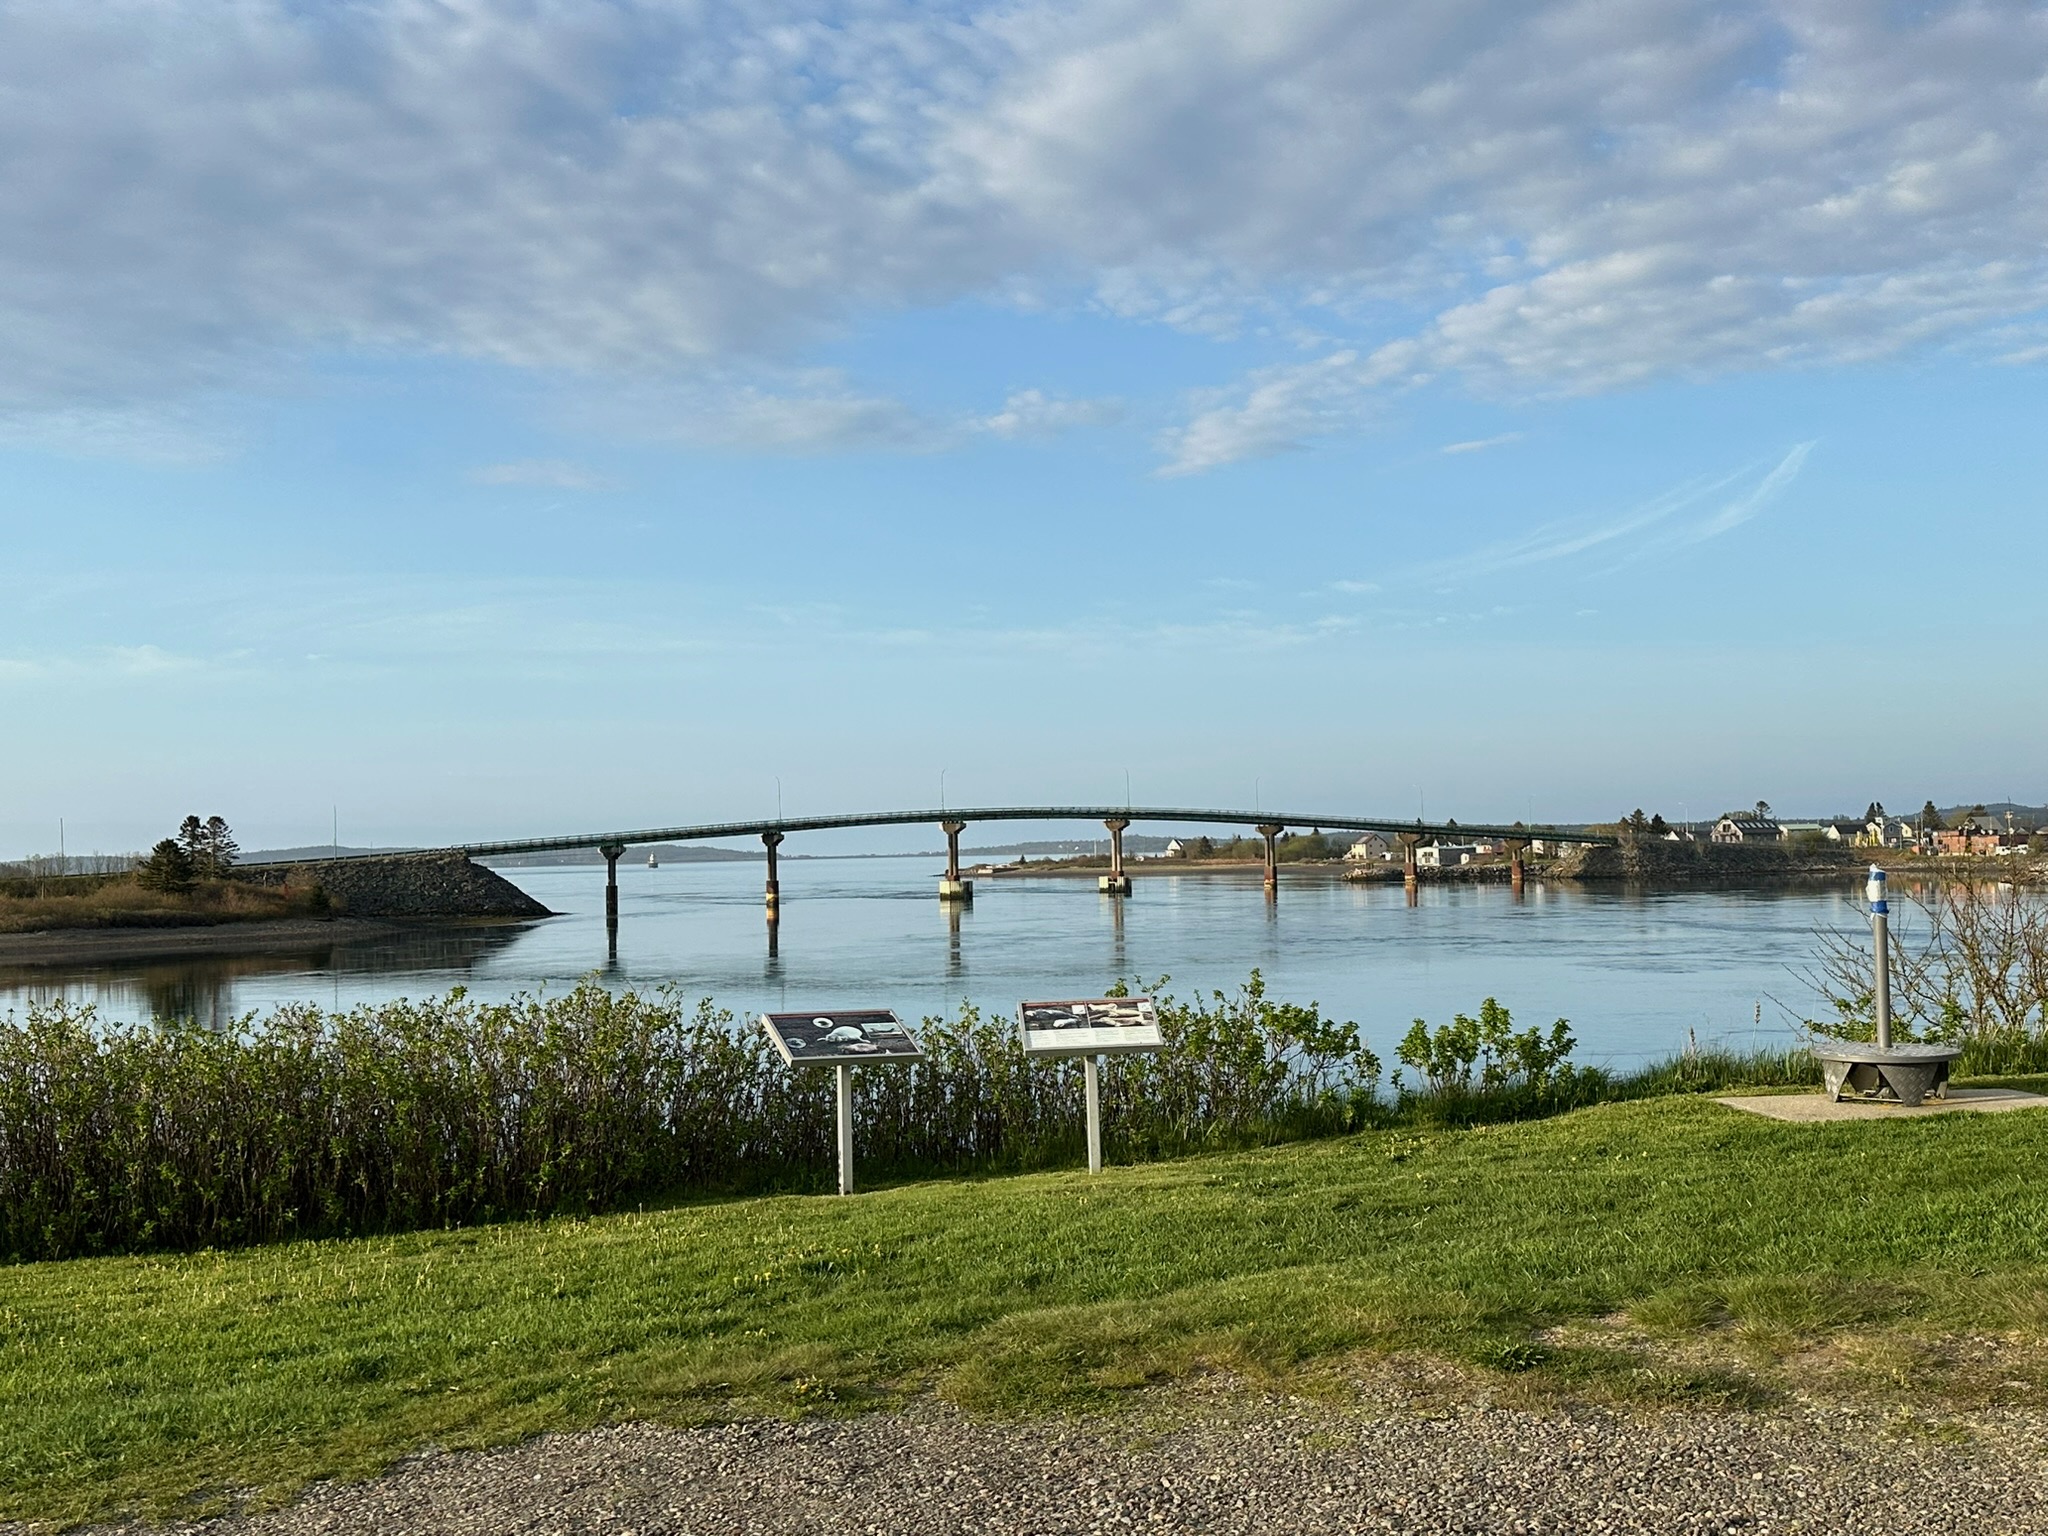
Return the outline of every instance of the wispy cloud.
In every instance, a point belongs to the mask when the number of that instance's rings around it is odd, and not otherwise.
[[[1768,468],[1755,464],[1719,476],[1699,478],[1680,484],[1612,519],[1597,522],[1546,524],[1517,539],[1495,543],[1451,559],[1418,567],[1408,573],[1411,580],[1451,585],[1508,570],[1562,561],[1596,552],[1611,558],[1616,568],[1684,545],[1692,545],[1725,535],[1763,512],[1794,483],[1816,443],[1799,442]],[[1724,493],[1742,486],[1734,497],[1722,500]]]
[[[1521,441],[1526,435],[1518,430],[1486,438],[1451,443],[1442,446],[1438,451],[1445,455],[1457,455],[1473,453]]]
[[[517,461],[482,467],[472,471],[469,478],[478,484],[582,491],[599,491],[615,488],[615,482],[601,473],[567,460],[549,459]]]
[[[1003,438],[1047,437],[1072,430],[1114,424],[1125,414],[1122,402],[1112,399],[1068,399],[1049,396],[1035,388],[1011,393],[1000,410],[973,422],[973,429]]]
[[[1797,478],[1816,442],[1809,441],[1796,444],[1754,488],[1730,501],[1716,512],[1687,531],[1683,542],[1697,543],[1721,536],[1751,520],[1781,496]]]

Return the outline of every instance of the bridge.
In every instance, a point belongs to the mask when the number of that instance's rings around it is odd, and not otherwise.
[[[1264,885],[1269,898],[1277,895],[1279,880],[1278,839],[1290,828],[1379,833],[1401,844],[1406,883],[1412,892],[1418,880],[1417,847],[1427,842],[1479,839],[1501,842],[1509,853],[1511,882],[1518,891],[1524,883],[1524,854],[1533,842],[1603,844],[1614,840],[1593,834],[1515,826],[1466,825],[1352,816],[1176,807],[1092,806],[1073,805],[904,810],[717,823],[460,844],[441,850],[473,858],[584,849],[598,850],[607,862],[606,919],[615,949],[618,918],[617,863],[632,846],[759,836],[766,856],[765,902],[770,922],[775,923],[779,905],[778,848],[789,834],[859,827],[937,825],[947,838],[947,866],[938,890],[942,903],[971,903],[972,883],[961,874],[959,836],[971,823],[1099,821],[1110,833],[1110,869],[1097,880],[1100,891],[1118,897],[1131,894],[1123,853],[1123,832],[1135,822],[1250,827],[1264,838]]]

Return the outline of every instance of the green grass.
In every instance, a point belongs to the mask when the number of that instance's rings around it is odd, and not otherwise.
[[[203,1253],[30,1264],[0,1270],[0,1515],[65,1520],[132,1507],[160,1514],[249,1489],[277,1498],[315,1477],[364,1474],[421,1445],[467,1446],[638,1415],[688,1421],[740,1412],[848,1411],[934,1390],[976,1412],[1019,1413],[1091,1406],[1204,1367],[1300,1376],[1357,1353],[1425,1351],[1518,1381],[1693,1401],[1748,1401],[1773,1390],[1770,1363],[1828,1352],[1874,1390],[1904,1392],[1895,1363],[1954,1330],[2008,1341],[1998,1379],[2048,1391],[2032,1349],[2048,1322],[2048,1113],[1943,1116],[1889,1124],[1780,1125],[1690,1097],[1601,1105],[1543,1122],[1442,1131],[1403,1130],[1141,1167],[904,1185],[856,1196],[738,1199],[602,1217]],[[1858,1355],[1853,1341],[1874,1334],[1886,1348]]]

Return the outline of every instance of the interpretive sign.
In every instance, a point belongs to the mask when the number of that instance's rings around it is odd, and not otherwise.
[[[792,1065],[832,1065],[919,1059],[922,1052],[911,1033],[890,1010],[869,1009],[767,1014],[762,1015],[759,1023],[783,1059]]]
[[[1025,1053],[1039,1056],[1093,1055],[1161,1049],[1163,1043],[1154,1000],[1150,996],[1059,1001],[1023,1002],[1018,1011]]]

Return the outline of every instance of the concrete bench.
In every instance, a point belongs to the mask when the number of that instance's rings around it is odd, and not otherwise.
[[[1813,1047],[1813,1054],[1822,1066],[1827,1091],[1834,1100],[1852,1099],[1918,1106],[1929,1094],[1945,1098],[1951,1063],[1961,1055],[1960,1047],[1922,1044],[1893,1044],[1884,1048],[1872,1043],[1842,1041]]]

